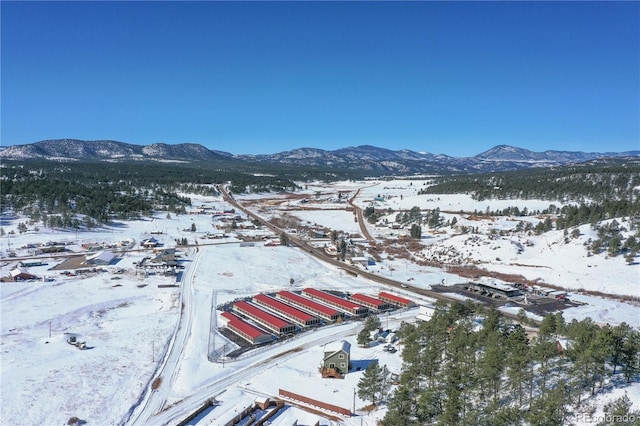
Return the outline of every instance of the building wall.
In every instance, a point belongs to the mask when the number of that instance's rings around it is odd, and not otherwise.
[[[324,367],[329,368],[332,363],[334,364],[336,369],[338,369],[341,373],[346,374],[349,368],[349,355],[342,351],[340,351],[327,358],[325,358],[324,363]],[[342,355],[342,358],[339,357]]]

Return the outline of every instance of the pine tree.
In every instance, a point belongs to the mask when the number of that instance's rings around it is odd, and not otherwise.
[[[409,426],[415,423],[413,419],[415,418],[415,403],[410,390],[406,385],[401,385],[396,388],[388,405],[388,410],[382,422],[383,426]]]
[[[498,400],[501,379],[505,364],[504,363],[504,349],[500,343],[500,338],[501,334],[497,331],[491,331],[488,335],[485,341],[484,355],[481,362],[480,369],[480,376],[491,392],[494,400]]]
[[[357,344],[360,346],[364,347],[368,346],[371,341],[370,335],[370,331],[365,328],[367,327],[365,327],[358,333],[357,338]]]
[[[626,426],[630,426],[635,425],[638,418],[640,418],[640,411],[636,410],[632,410],[633,403],[626,393],[614,401],[605,405],[604,410],[608,417],[602,422],[597,425],[600,426],[607,426],[611,424],[612,419],[615,425]]]
[[[617,367],[622,364],[621,363],[622,354],[624,343],[628,335],[632,331],[627,323],[623,322],[612,329],[611,343],[609,355],[610,355],[613,366],[613,373],[615,376]]]
[[[566,410],[565,406],[569,401],[569,392],[564,380],[559,380],[554,387],[549,390],[543,397],[536,398],[531,405],[527,415],[527,419],[532,426],[561,426],[565,424]]]
[[[370,315],[366,318],[365,323],[365,328],[370,331],[373,331],[381,328],[381,322],[378,316],[374,315]]]
[[[413,238],[420,239],[421,237],[422,230],[420,225],[413,223],[410,229],[410,234],[411,238]]]
[[[523,384],[527,381],[530,364],[530,350],[526,333],[523,327],[516,327],[514,331],[507,337],[506,346],[508,353],[506,361],[507,376],[509,380],[508,384],[511,390],[515,392],[518,398],[519,405],[522,406],[524,393]]]
[[[631,378],[638,374],[640,371],[640,333],[636,330],[631,330],[628,334],[622,347],[621,360],[623,364],[622,370],[627,383],[631,382]]]
[[[374,361],[367,367],[358,383],[358,396],[365,400],[370,400],[373,405],[376,405],[381,399],[385,397],[385,387],[389,380],[388,376],[389,374],[385,365],[384,368],[380,367],[377,361]]]

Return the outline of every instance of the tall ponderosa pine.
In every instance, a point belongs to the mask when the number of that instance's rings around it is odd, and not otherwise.
[[[358,383],[358,396],[363,399],[371,401],[374,406],[381,400],[385,398],[390,385],[389,378],[389,372],[386,366],[380,367],[377,362],[372,362],[365,370],[361,378]]]

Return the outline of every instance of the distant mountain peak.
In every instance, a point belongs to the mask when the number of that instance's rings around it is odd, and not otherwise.
[[[339,169],[368,171],[374,174],[453,173],[471,173],[512,170],[534,167],[549,167],[610,157],[640,157],[640,150],[621,153],[593,153],[562,151],[536,152],[504,144],[496,146],[476,156],[459,158],[440,154],[435,155],[425,151],[417,152],[406,149],[396,151],[367,144],[330,151],[318,148],[306,147],[268,155],[234,155],[226,152],[211,150],[199,144],[193,143],[170,144],[159,142],[144,146],[109,140],[84,141],[75,139],[43,140],[32,144],[4,147],[0,152],[0,158],[8,160],[95,161],[121,162],[126,161],[175,162],[187,163],[196,162],[237,161],[297,165],[303,167],[326,167]]]

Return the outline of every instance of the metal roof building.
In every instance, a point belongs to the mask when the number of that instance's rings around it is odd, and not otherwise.
[[[274,339],[270,334],[266,334],[261,330],[248,323],[239,317],[230,312],[222,312],[221,316],[226,323],[227,328],[246,340],[253,344],[261,344],[270,342]]]
[[[407,308],[417,306],[414,302],[410,300],[390,293],[384,292],[380,292],[378,297],[379,299],[392,304],[397,307],[403,308]]]
[[[428,306],[421,306],[423,305],[419,306],[419,312],[417,316],[416,314],[416,319],[424,321],[430,321],[433,316],[435,312],[435,308]]]
[[[304,295],[313,299],[321,301],[350,314],[356,316],[366,315],[368,312],[367,308],[353,302],[323,291],[310,288],[306,288],[302,291]]]
[[[85,262],[91,265],[108,265],[113,262],[116,256],[113,252],[106,250],[102,251],[87,256]]]
[[[337,321],[343,314],[335,309],[312,300],[292,292],[282,290],[276,294],[276,298],[284,301],[294,306],[301,308],[329,321]]]
[[[292,321],[302,326],[308,326],[319,325],[320,319],[289,305],[264,294],[259,294],[253,297],[253,301],[257,304],[272,310]]]
[[[273,315],[258,307],[247,302],[239,301],[232,306],[234,310],[250,318],[259,324],[276,333],[283,334],[291,333],[295,332],[296,326],[285,321],[277,316]]]
[[[350,299],[355,302],[374,310],[381,311],[392,309],[394,306],[388,302],[369,296],[357,293],[350,296]]]

